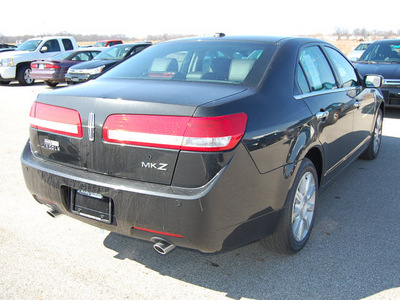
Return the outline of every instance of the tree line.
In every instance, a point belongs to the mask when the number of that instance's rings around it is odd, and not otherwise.
[[[334,35],[337,36],[337,40],[346,39],[369,40],[383,39],[398,38],[400,37],[400,29],[396,30],[398,31],[390,30],[386,31],[382,30],[368,30],[364,28],[357,28],[352,31],[352,32],[349,30],[345,28],[337,27],[335,30]]]
[[[132,41],[130,42],[139,41],[162,41],[191,36],[195,36],[193,35],[165,34],[155,35],[149,35],[143,39],[144,38],[129,37],[124,34],[114,34],[110,35],[94,34],[85,35],[81,34],[74,34],[66,32],[61,32],[53,34],[33,35],[4,36],[0,32],[0,43],[15,44],[19,44],[31,38],[43,36],[73,36],[78,43],[85,43],[92,42],[94,43],[99,40],[118,39],[125,41]]]
[[[129,37],[124,34],[114,34],[110,35],[94,34],[82,35],[84,34],[73,34],[66,31],[53,34],[32,35],[5,36],[0,33],[0,43],[17,44],[24,42],[28,39],[40,36],[52,36],[57,35],[68,36],[72,36],[76,39],[78,43],[82,43],[95,42],[100,40],[115,39],[120,39],[124,41],[157,41],[164,41],[179,38],[193,36],[195,35],[169,34],[149,35],[143,39],[144,38]],[[352,31],[345,28],[337,27],[332,35],[336,37],[337,40],[350,39],[355,40],[371,40],[393,38],[400,38],[400,29],[396,31],[392,30],[387,31],[377,30],[368,30],[364,28],[357,28]]]

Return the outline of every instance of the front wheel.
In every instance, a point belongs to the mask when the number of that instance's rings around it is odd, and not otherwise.
[[[26,65],[19,68],[17,72],[17,79],[20,84],[24,86],[31,85],[34,83],[34,79],[30,76],[31,69],[30,66]]]
[[[301,164],[292,188],[288,194],[285,207],[282,213],[277,230],[273,235],[263,238],[260,242],[268,249],[283,253],[294,253],[302,249],[307,242],[311,232],[314,222],[315,211],[318,195],[318,176],[314,165],[309,159],[305,158]]]
[[[373,133],[369,144],[367,149],[360,155],[360,158],[368,160],[372,160],[375,159],[378,155],[381,145],[382,137],[383,119],[383,115],[382,110],[379,110],[377,116]]]

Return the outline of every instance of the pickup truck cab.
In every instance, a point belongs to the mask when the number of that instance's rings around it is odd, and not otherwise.
[[[79,49],[76,41],[73,37],[63,36],[54,36],[50,37],[40,37],[29,39],[17,47],[15,51],[3,53],[0,53],[0,84],[7,84],[16,79],[21,85],[30,85],[34,83],[34,79],[30,77],[31,68],[30,65],[32,61],[40,59],[45,59],[65,51],[70,50]]]

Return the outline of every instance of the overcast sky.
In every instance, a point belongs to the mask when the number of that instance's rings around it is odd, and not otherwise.
[[[128,37],[144,38],[148,35],[167,34],[182,34],[211,35],[217,32],[223,32],[230,35],[239,34],[262,35],[307,35],[317,33],[329,34],[334,32],[337,27],[348,29],[350,33],[356,28],[399,31],[400,27],[398,17],[400,5],[398,1],[317,0],[300,0],[296,1],[274,0],[228,0],[143,0],[117,1],[107,0],[103,1],[81,0],[20,0],[15,1],[5,0],[2,4],[2,10],[0,20],[0,35],[40,35],[56,33],[64,31],[74,34],[124,34]],[[385,8],[380,9],[383,3]]]

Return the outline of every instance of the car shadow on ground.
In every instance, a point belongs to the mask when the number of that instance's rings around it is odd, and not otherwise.
[[[398,240],[398,230],[400,223],[398,216],[399,186],[400,176],[398,172],[386,171],[400,168],[400,138],[384,136],[380,156],[374,161],[355,160],[321,195],[315,225],[308,244],[302,251],[294,255],[285,255],[269,252],[258,242],[246,246],[232,251],[214,254],[205,254],[195,251],[177,248],[166,256],[162,256],[153,251],[151,243],[137,240],[112,233],[108,235],[104,241],[105,246],[117,252],[115,259],[129,259],[163,275],[198,286],[223,293],[228,297],[234,299],[246,298],[299,299],[359,299],[380,293],[400,286],[400,244]],[[394,110],[390,115],[396,118],[397,114]]]

